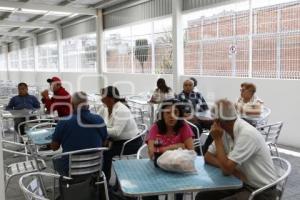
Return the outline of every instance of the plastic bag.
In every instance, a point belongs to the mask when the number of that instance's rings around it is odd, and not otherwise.
[[[167,171],[177,172],[182,173],[192,173],[197,172],[195,165],[195,160],[197,156],[196,152],[192,150],[184,150],[180,148],[176,150],[169,150],[165,152],[158,158],[157,163],[159,167]]]

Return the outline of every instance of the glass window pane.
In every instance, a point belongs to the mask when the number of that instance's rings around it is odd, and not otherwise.
[[[38,67],[37,69],[41,71],[57,71],[58,69],[58,51],[57,42],[52,42],[54,43],[49,43],[38,46]]]

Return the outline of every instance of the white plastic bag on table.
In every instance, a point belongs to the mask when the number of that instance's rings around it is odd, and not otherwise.
[[[184,150],[180,148],[176,150],[169,150],[165,152],[158,158],[157,162],[159,167],[167,171],[179,172],[186,173],[192,173],[197,172],[195,165],[195,160],[197,156],[196,152],[192,150]]]

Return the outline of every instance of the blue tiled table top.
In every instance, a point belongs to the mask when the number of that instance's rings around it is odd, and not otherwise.
[[[46,128],[48,129],[44,129],[30,130],[26,131],[26,133],[31,141],[35,144],[38,145],[42,145],[51,143],[52,139],[52,136],[54,132],[55,128]]]
[[[112,163],[123,193],[128,196],[139,196],[156,195],[170,193],[174,193],[198,191],[202,191],[221,190],[242,188],[242,182],[238,179],[232,176],[224,176],[220,169],[204,163],[203,157],[197,157],[196,162],[197,173],[191,174],[187,174],[168,172],[154,166],[153,161],[148,159],[132,160],[118,160]]]

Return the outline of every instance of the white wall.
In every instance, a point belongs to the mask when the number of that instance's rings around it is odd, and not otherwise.
[[[0,71],[0,80],[7,80],[7,71]]]
[[[227,98],[232,101],[236,101],[240,94],[240,84],[245,81],[247,81],[255,83],[257,87],[257,95],[264,101],[266,106],[272,110],[269,120],[271,122],[284,121],[284,125],[279,139],[279,143],[285,145],[300,148],[300,134],[297,134],[299,119],[296,115],[300,112],[300,95],[296,95],[300,88],[300,81],[294,80],[284,80],[262,79],[229,78],[213,77],[196,77],[198,81],[198,87],[205,97],[206,100],[211,104],[219,98]],[[165,78],[168,85],[172,87],[172,81],[173,79],[171,75],[161,75],[163,76],[155,75],[133,74],[118,74],[106,73],[105,76],[109,85],[112,84],[117,84],[121,94],[135,94],[155,89],[156,85],[156,80],[160,77]],[[185,79],[189,78],[189,76],[182,76],[180,80],[181,85]],[[132,92],[130,84],[133,84],[134,88]]]
[[[7,79],[11,80],[15,82],[25,82],[29,84],[35,85],[40,87],[40,90],[44,89],[48,89],[49,87],[48,83],[46,81],[47,79],[53,77],[51,76],[56,76],[60,77],[63,82],[63,86],[71,93],[75,92],[76,91],[81,90],[85,91],[89,93],[99,93],[99,91],[102,86],[100,86],[100,77],[96,74],[98,73],[75,73],[69,72],[71,73],[45,72],[16,72],[10,71],[7,76],[9,77]],[[6,80],[4,74],[2,79],[2,76],[0,77],[2,81],[3,80]]]

